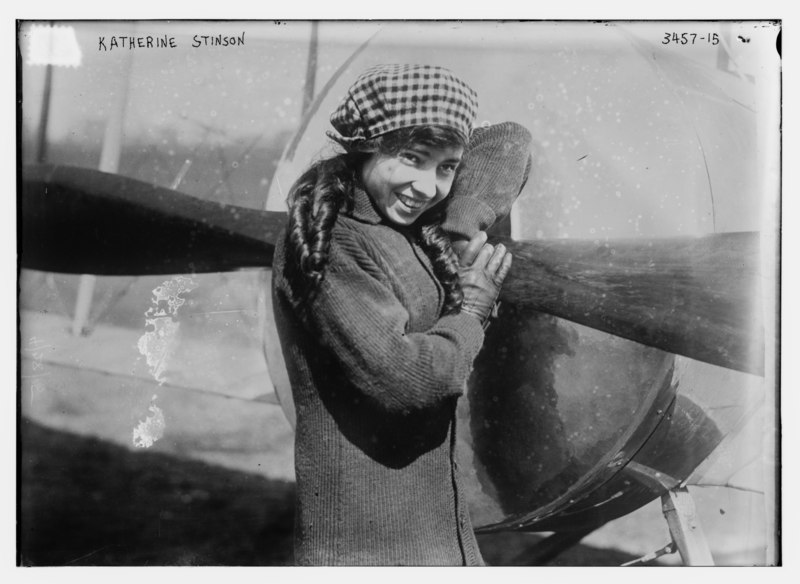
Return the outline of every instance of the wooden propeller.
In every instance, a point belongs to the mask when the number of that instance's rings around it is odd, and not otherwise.
[[[670,352],[739,371],[763,375],[763,329],[759,301],[759,236],[757,232],[718,234],[697,238],[601,241],[568,240],[514,241],[496,237],[512,250],[515,262],[500,299],[521,308],[540,311]],[[126,275],[229,271],[243,268],[270,267],[276,239],[285,222],[285,214],[207,201],[123,176],[75,167],[42,165],[25,168],[22,173],[20,266],[53,272]]]

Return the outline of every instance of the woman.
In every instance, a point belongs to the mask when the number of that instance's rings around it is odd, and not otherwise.
[[[448,70],[432,66],[391,65],[372,68],[360,76],[330,119],[337,133],[328,135],[343,147],[344,153],[314,163],[291,188],[289,224],[277,247],[273,267],[273,291],[277,325],[297,410],[296,444],[297,508],[295,536],[295,562],[310,565],[481,565],[455,463],[455,406],[483,341],[483,329],[512,260],[502,245],[492,247],[481,230],[507,211],[525,181],[529,135],[516,124],[501,124],[487,139],[470,142],[477,104],[475,92]],[[461,264],[445,229],[461,242]],[[464,193],[457,201],[448,199],[455,180]],[[469,157],[470,167],[456,171]]]

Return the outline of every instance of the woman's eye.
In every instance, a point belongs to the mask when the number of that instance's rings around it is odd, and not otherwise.
[[[455,173],[457,166],[456,164],[445,164],[440,166],[440,171],[444,174],[449,175]]]
[[[401,158],[413,164],[419,164],[421,160],[419,156],[413,153],[409,152],[404,152],[400,154]]]

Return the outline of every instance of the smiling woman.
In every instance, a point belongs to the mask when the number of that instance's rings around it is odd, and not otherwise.
[[[382,154],[371,158],[364,166],[362,173],[362,181],[367,191],[372,194],[373,199],[380,213],[392,222],[402,225],[410,225],[427,210],[433,208],[445,198],[450,191],[455,175],[455,171],[463,152],[463,147],[432,148],[421,144],[414,144],[403,149],[396,155]]]
[[[433,66],[391,65],[375,67],[360,75],[330,119],[336,133],[328,133],[345,151],[314,163],[294,184],[289,195],[289,221],[284,235],[279,236],[273,264],[273,293],[276,322],[297,411],[295,460],[298,498],[294,556],[301,565],[477,565],[482,563],[455,460],[455,407],[484,338],[484,326],[512,261],[503,246],[491,247],[482,231],[506,211],[525,183],[530,137],[522,127],[510,123],[472,132],[477,102],[474,91],[449,71]],[[465,242],[460,258],[454,252],[451,235]],[[512,178],[502,185],[489,179],[498,175]]]

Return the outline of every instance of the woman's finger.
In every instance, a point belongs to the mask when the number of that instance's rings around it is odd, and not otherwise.
[[[495,248],[492,244],[486,243],[480,250],[477,257],[473,263],[474,267],[485,269],[495,250]]]
[[[495,284],[499,286],[503,283],[511,267],[512,261],[512,253],[506,253],[499,268],[493,277]]]
[[[471,239],[466,247],[461,251],[460,264],[465,267],[471,266],[482,249],[487,239],[487,235],[484,231],[480,231]]]
[[[495,274],[501,265],[506,254],[506,249],[504,245],[500,243],[496,246],[492,255],[488,262],[486,269],[491,274]]]

